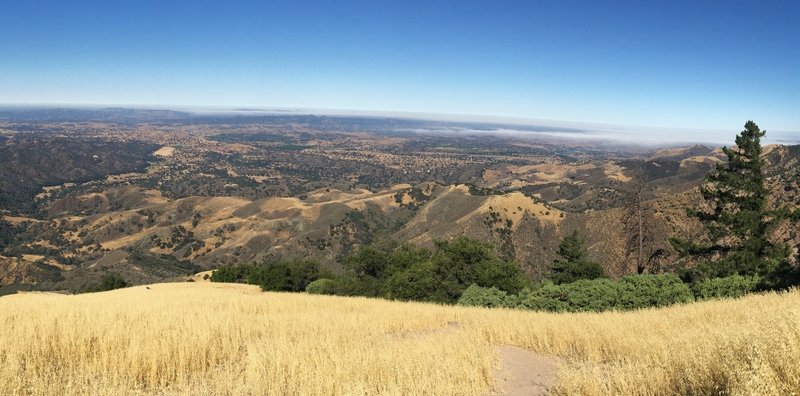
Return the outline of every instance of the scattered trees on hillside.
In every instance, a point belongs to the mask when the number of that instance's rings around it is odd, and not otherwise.
[[[695,265],[687,274],[688,280],[696,281],[708,277],[724,277],[734,275],[770,275],[786,262],[789,252],[787,246],[772,241],[771,233],[780,222],[784,220],[788,211],[780,207],[768,208],[769,194],[765,181],[764,164],[760,139],[766,134],[752,121],[747,121],[743,130],[736,138],[736,148],[723,147],[723,151],[728,157],[727,163],[718,165],[716,170],[708,175],[700,191],[705,202],[701,208],[689,210],[689,215],[698,219],[704,225],[705,237],[702,241],[674,239],[670,242],[680,254],[695,261]]]
[[[590,260],[588,256],[588,250],[585,245],[585,241],[580,235],[577,230],[562,239],[559,245],[558,254],[560,258],[555,260],[551,267],[549,278],[553,283],[558,284],[571,283],[581,279],[594,279],[604,277],[604,272],[602,266],[598,263]]]

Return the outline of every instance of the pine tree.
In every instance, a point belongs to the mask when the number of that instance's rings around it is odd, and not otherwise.
[[[603,269],[601,265],[588,259],[588,250],[585,246],[585,242],[578,232],[574,231],[560,242],[558,252],[560,259],[556,259],[553,263],[551,269],[550,278],[555,284],[570,283],[582,279],[594,279],[604,277]]]
[[[681,255],[693,258],[698,264],[694,272],[695,277],[721,277],[735,274],[748,275],[767,275],[776,269],[789,255],[785,245],[770,242],[770,233],[783,218],[782,211],[768,208],[769,193],[764,175],[761,140],[765,135],[753,121],[748,121],[743,130],[736,138],[736,148],[723,147],[723,152],[728,158],[727,164],[718,165],[716,171],[709,174],[699,190],[706,204],[699,210],[688,210],[689,215],[698,219],[704,226],[706,237],[704,241],[670,240]]]
[[[559,261],[574,262],[585,261],[588,257],[588,250],[585,246],[585,242],[578,232],[579,231],[572,231],[574,232],[563,238],[559,245],[558,254],[563,259]]]

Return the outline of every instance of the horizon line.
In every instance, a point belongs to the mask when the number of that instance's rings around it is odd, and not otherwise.
[[[0,110],[5,109],[21,108],[45,110],[60,109],[74,109],[97,110],[116,108],[138,110],[154,110],[187,112],[196,115],[248,115],[275,116],[279,115],[346,116],[377,118],[390,118],[438,122],[498,124],[510,126],[533,126],[563,128],[585,128],[587,132],[602,132],[615,134],[617,136],[604,136],[613,140],[646,145],[659,144],[724,144],[734,139],[720,139],[716,138],[692,140],[662,138],[638,139],[627,134],[638,132],[664,133],[677,132],[691,132],[705,134],[732,134],[729,129],[715,128],[667,127],[662,126],[625,124],[540,118],[512,115],[420,112],[416,111],[327,108],[312,108],[256,105],[207,105],[145,104],[121,103],[55,103],[33,102],[0,102]],[[800,144],[800,131],[768,129],[778,133],[782,138],[766,140],[779,144]],[[798,136],[794,139],[787,139],[789,134]]]

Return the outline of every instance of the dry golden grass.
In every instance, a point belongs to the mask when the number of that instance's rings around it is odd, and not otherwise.
[[[739,300],[697,303],[692,305],[627,313],[579,314],[549,314],[519,311],[453,307],[353,298],[325,297],[296,294],[264,293],[252,286],[200,283],[154,285],[86,295],[23,294],[0,298],[0,389],[9,394],[264,394],[329,395],[487,394],[492,383],[492,370],[497,364],[493,346],[514,345],[559,357],[557,393],[593,395],[620,394],[664,395],[671,394],[788,394],[800,391],[800,292],[752,296]]]

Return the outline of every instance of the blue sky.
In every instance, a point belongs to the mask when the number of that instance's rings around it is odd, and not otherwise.
[[[584,1],[403,1],[304,2],[108,1],[4,1],[0,26],[0,103],[293,107],[490,115],[673,128],[738,130],[750,118],[769,130],[800,132],[800,1]]]

